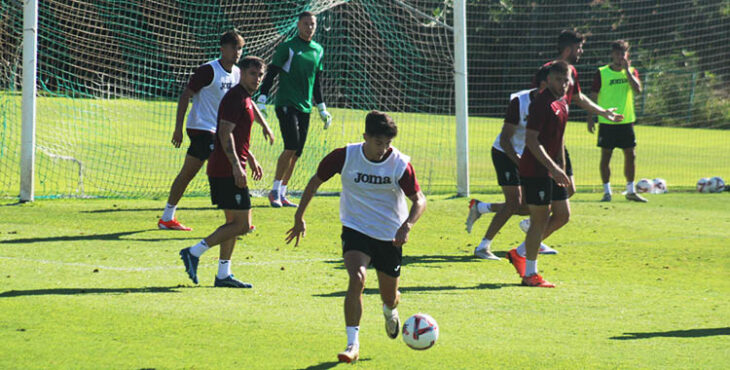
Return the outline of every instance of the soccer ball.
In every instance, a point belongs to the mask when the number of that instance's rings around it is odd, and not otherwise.
[[[701,193],[708,193],[710,192],[710,188],[709,184],[710,180],[709,178],[702,178],[698,180],[696,187],[697,191]]]
[[[712,193],[716,193],[724,191],[725,185],[725,184],[724,180],[720,177],[716,176],[709,179],[707,186],[709,188],[709,192]]]
[[[653,187],[653,183],[650,179],[643,178],[636,183],[635,188],[638,193],[646,193],[652,191]]]
[[[421,313],[417,313],[407,319],[403,325],[402,332],[402,336],[404,341],[410,348],[418,350],[424,350],[433,346],[438,338],[439,334],[439,329],[435,320],[429,315]]]
[[[667,184],[665,180],[661,178],[655,178],[653,181],[653,190],[652,192],[656,194],[667,193],[668,189],[667,188]]]

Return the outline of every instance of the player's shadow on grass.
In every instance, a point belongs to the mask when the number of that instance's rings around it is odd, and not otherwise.
[[[313,370],[328,369],[333,368],[341,364],[348,365],[346,364],[341,362],[335,361],[331,361],[329,362],[323,362],[319,364],[310,366],[305,368],[301,368],[300,370]],[[358,362],[367,361],[371,360],[368,358],[360,358],[356,361]]]
[[[714,336],[730,336],[730,327],[726,327],[722,328],[711,328],[697,329],[679,330],[660,332],[630,333],[625,333],[621,336],[616,336],[609,338],[615,340],[626,340],[645,339],[659,337],[692,338]]]
[[[178,285],[177,286],[159,287],[125,288],[66,288],[44,289],[22,290],[11,290],[0,293],[0,298],[28,296],[55,295],[73,295],[96,294],[116,294],[139,293],[179,293],[178,289],[187,287]]]
[[[471,290],[494,289],[500,289],[503,287],[520,286],[520,284],[514,283],[484,283],[474,286],[459,287],[451,285],[447,286],[427,286],[405,287],[399,287],[399,291],[404,292],[420,292],[443,291]],[[346,296],[346,291],[338,291],[336,292],[321,294],[314,294],[315,297],[342,297]],[[363,294],[368,295],[379,294],[379,289],[375,288],[365,288]]]
[[[80,213],[101,213],[124,212],[152,212],[157,211],[162,213],[163,209],[159,207],[155,208],[107,208],[101,209],[80,211]],[[204,207],[187,207],[177,208],[177,211],[201,211],[218,210],[218,207],[209,206]],[[252,208],[270,208],[270,205],[251,205]]]
[[[441,268],[441,266],[434,266],[438,264],[453,263],[476,262],[481,262],[481,260],[470,255],[422,255],[418,256],[403,256],[401,263],[402,266],[412,265],[410,266],[426,265],[426,267],[437,268]],[[324,263],[333,264],[337,264],[336,269],[345,269],[342,259],[330,260],[324,261]],[[496,252],[498,256],[501,252]],[[506,256],[506,252],[502,253]]]
[[[80,241],[91,240],[110,241],[114,240],[125,241],[150,241],[155,242],[160,241],[183,240],[188,240],[199,239],[199,237],[173,238],[166,237],[150,238],[127,238],[123,239],[123,237],[139,233],[151,231],[156,229],[145,229],[141,230],[102,234],[92,234],[70,235],[46,237],[25,238],[4,240],[0,241],[0,244],[19,244],[28,243],[51,242],[57,242]]]

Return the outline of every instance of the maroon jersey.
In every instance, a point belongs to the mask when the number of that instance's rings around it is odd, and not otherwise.
[[[568,90],[566,94],[566,98],[567,104],[571,104],[573,95],[580,94],[581,90],[578,77],[578,73],[575,67],[571,64],[569,64],[571,75],[571,81],[569,85]],[[535,78],[533,77],[532,83],[533,87],[538,88]],[[543,66],[549,66],[555,61],[551,61],[544,64]]]
[[[549,89],[545,89],[534,99],[529,108],[529,112],[527,120],[527,130],[532,130],[539,131],[538,140],[540,144],[544,147],[549,157],[557,162],[561,157],[561,153],[564,133],[569,113],[567,101],[565,96],[556,98]],[[519,172],[522,177],[549,177],[549,172],[536,158],[526,145],[519,164]]]
[[[337,173],[341,173],[343,167],[344,167],[346,156],[346,148],[338,148],[333,151],[324,158],[319,164],[316,175],[320,180],[324,182],[328,180]],[[420,186],[416,178],[415,172],[411,163],[408,163],[407,167],[399,181],[400,186],[406,196],[410,196],[420,191]],[[383,158],[382,161],[388,158],[391,152],[390,148]]]
[[[232,132],[234,138],[235,152],[244,169],[249,151],[251,128],[254,121],[253,103],[250,94],[246,91],[244,87],[238,84],[227,92],[224,96],[219,106],[217,119],[218,125],[217,132],[219,132],[221,119],[235,124],[235,128]],[[208,176],[213,177],[233,177],[232,166],[222,148],[220,138],[216,135],[214,149],[208,161],[207,172]]]

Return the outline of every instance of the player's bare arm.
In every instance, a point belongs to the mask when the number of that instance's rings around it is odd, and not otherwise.
[[[233,129],[236,127],[234,123],[224,120],[220,120],[219,126],[217,134],[221,143],[221,147],[232,167],[233,174],[236,187],[243,188],[247,186],[247,181],[246,174],[235,152],[235,142],[233,134]]]
[[[393,243],[396,246],[401,246],[407,242],[409,233],[413,226],[421,216],[425,210],[427,201],[424,195],[420,190],[418,192],[408,197],[412,201],[412,205],[409,214],[407,218],[397,231]]]
[[[632,89],[635,94],[641,94],[643,88],[640,81],[634,74],[630,72],[631,62],[628,56],[628,51],[624,56],[621,61],[621,65],[627,77],[627,79]]]
[[[581,92],[575,96],[576,101],[580,107],[587,111],[589,115],[590,114],[599,115],[613,122],[619,122],[623,120],[624,116],[620,114],[615,113],[616,108],[611,108],[605,109],[596,104],[593,100],[586,96]]]
[[[178,101],[175,127],[172,139],[171,141],[174,147],[178,148],[181,146],[183,139],[183,133],[182,131],[185,114],[187,111],[190,100],[194,94],[194,93],[190,88],[186,87],[183,91]]]
[[[527,129],[525,142],[527,147],[538,161],[542,165],[549,171],[556,183],[560,186],[565,187],[570,185],[570,180],[564,171],[551,159],[538,139],[539,131]],[[564,146],[563,148],[563,154],[564,152]]]
[[[286,241],[288,245],[292,240],[296,239],[295,246],[298,246],[300,238],[305,236],[306,232],[306,223],[303,217],[308,205],[316,193],[317,190],[324,182],[315,174],[310,180],[305,188],[300,202],[294,217],[294,226],[287,231]]]
[[[520,157],[519,156],[514,149],[512,145],[511,139],[516,131],[517,125],[512,123],[504,122],[500,136],[500,145],[506,154],[515,164],[519,164]]]
[[[596,119],[594,114],[588,113],[587,116],[587,128],[590,134],[595,132],[595,121]],[[592,92],[590,96],[591,100],[596,101],[598,96],[596,95],[599,95],[595,92]]]
[[[257,181],[261,179],[263,175],[263,170],[259,163],[256,159],[252,152],[249,151],[247,158],[247,161],[252,172],[254,181]]]
[[[270,145],[274,145],[275,138],[271,129],[267,122],[265,117],[260,110],[257,104],[253,104],[254,116],[255,122],[259,123],[262,127],[263,134],[265,139],[269,141]]]

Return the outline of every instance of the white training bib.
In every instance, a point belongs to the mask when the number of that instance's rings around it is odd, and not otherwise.
[[[193,97],[193,104],[188,116],[187,124],[187,128],[212,132],[216,132],[218,108],[223,97],[230,89],[238,84],[240,79],[240,68],[234,65],[230,73],[223,68],[218,60],[214,60],[205,64],[213,67],[214,75],[212,82],[197,92]]]
[[[398,182],[407,168],[410,158],[394,148],[385,161],[377,163],[368,160],[363,153],[363,143],[347,144],[345,163],[341,172],[342,192],[340,200],[340,218],[343,225],[360,232],[372,238],[383,241],[392,241],[397,231],[408,216],[408,209],[405,195]]]
[[[529,112],[530,98],[530,93],[537,89],[532,89],[528,90],[523,90],[510,95],[510,102],[517,97],[519,100],[520,120],[514,133],[510,140],[516,153],[521,156],[524,150],[525,144],[526,127],[527,121],[527,116]],[[494,148],[500,151],[504,152],[504,149],[500,146],[501,132],[497,137],[493,145]]]

